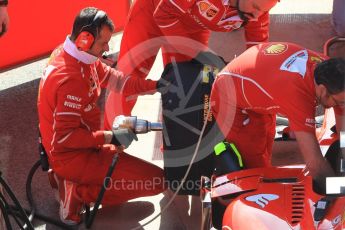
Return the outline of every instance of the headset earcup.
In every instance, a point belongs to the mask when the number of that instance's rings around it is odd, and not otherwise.
[[[78,49],[82,51],[88,51],[91,47],[94,41],[94,37],[91,33],[86,31],[82,31],[78,36],[75,41],[75,43]]]

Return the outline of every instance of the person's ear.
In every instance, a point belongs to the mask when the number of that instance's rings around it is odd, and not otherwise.
[[[316,83],[315,88],[315,94],[317,102],[317,103],[321,103],[327,98],[328,94],[328,92],[326,88],[323,84],[319,84],[318,86]]]
[[[324,96],[328,94],[327,88],[322,84],[318,84],[320,85],[316,85],[316,95],[319,97]]]
[[[329,93],[326,87],[324,86],[326,85],[320,84],[322,95],[327,96],[329,95]]]

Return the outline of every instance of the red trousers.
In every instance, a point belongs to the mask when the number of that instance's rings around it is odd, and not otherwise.
[[[156,166],[126,153],[120,153],[116,166],[104,196],[102,203],[104,205],[114,205],[122,203],[135,198],[155,195],[164,191],[164,187],[163,170]],[[106,174],[116,152],[114,146],[107,145],[97,153],[80,153],[77,157],[64,161],[59,161],[52,164],[54,172],[60,177],[73,182],[77,184],[76,194],[83,202],[88,203],[95,202],[97,197],[104,182]]]
[[[261,114],[249,111],[247,113],[243,113],[240,109],[236,108],[234,114],[234,119],[232,124],[223,125],[222,123],[226,117],[219,117],[215,114],[218,123],[228,142],[235,144],[239,151],[244,161],[244,165],[246,168],[263,167],[271,166],[272,147],[275,135],[275,124],[276,119],[274,114]]]
[[[155,88],[152,87],[153,85],[143,81],[149,73],[154,62],[159,49],[162,48],[163,59],[164,65],[174,61],[185,61],[193,58],[208,45],[210,31],[204,29],[192,32],[188,31],[175,37],[167,37],[156,24],[154,20],[153,15],[155,8],[154,4],[150,1],[134,1],[127,22],[125,26],[121,43],[120,51],[117,68],[125,74],[132,76],[126,83],[121,93],[110,92],[107,99],[105,111],[105,117],[104,121],[105,129],[109,129],[114,118],[118,115],[129,115],[136,102],[138,95],[130,95],[129,93],[135,88],[143,94],[156,93]],[[162,73],[155,73],[160,76]],[[170,34],[173,36],[177,34]]]

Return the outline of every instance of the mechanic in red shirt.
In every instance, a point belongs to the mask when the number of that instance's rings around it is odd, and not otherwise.
[[[119,161],[113,174],[111,182],[102,201],[102,205],[115,205],[137,197],[156,195],[163,191],[163,171],[158,167],[123,152],[122,149],[127,147],[137,137],[132,132],[125,130],[102,131],[100,125],[101,117],[100,110],[97,104],[101,91],[101,87],[107,86],[109,90],[119,91],[125,82],[130,78],[102,63],[99,59],[102,53],[109,50],[108,44],[110,40],[115,27],[104,11],[90,7],[82,10],[75,19],[71,36],[67,36],[63,45],[59,47],[53,52],[45,69],[39,86],[38,107],[40,130],[43,145],[48,155],[50,165],[59,179],[58,186],[60,197],[60,216],[62,221],[67,224],[76,224],[80,222],[80,215],[83,203],[95,202],[105,178],[104,178],[115,154],[119,151]],[[144,186],[137,186],[136,182],[140,182]],[[133,94],[139,91],[132,91]]]
[[[331,176],[333,172],[328,162],[323,157],[315,133],[315,109],[317,104],[322,104],[325,108],[334,107],[335,111],[338,131],[343,130],[343,108],[345,101],[345,60],[340,58],[326,60],[327,58],[315,52],[291,43],[274,42],[276,43],[264,43],[250,48],[227,65],[219,74],[213,86],[211,95],[212,105],[212,110],[220,127],[228,142],[234,143],[244,158],[244,165],[249,168],[271,166],[271,152],[275,134],[276,113],[284,114],[289,120],[290,128],[294,133],[308,169],[319,185],[323,185],[325,176]]]
[[[126,74],[131,74],[135,77],[129,80],[125,85],[121,95],[111,92],[107,100],[105,123],[106,128],[110,128],[113,117],[119,114],[129,115],[136,101],[137,95],[133,95],[127,90],[133,88],[132,82],[145,79],[153,64],[159,49],[162,48],[163,58],[164,65],[173,62],[187,61],[195,58],[200,51],[206,50],[210,35],[210,31],[230,32],[243,26],[245,30],[246,43],[248,47],[268,40],[269,32],[269,16],[268,11],[276,4],[277,0],[154,0],[150,1],[144,0],[135,0],[131,9],[123,34],[118,62],[118,68]],[[142,91],[155,93],[156,89],[155,85],[143,84],[135,84]],[[122,103],[122,106],[115,109],[112,105]]]

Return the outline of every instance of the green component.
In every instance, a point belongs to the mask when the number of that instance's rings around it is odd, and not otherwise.
[[[243,163],[241,155],[236,147],[233,143],[230,143],[230,146],[235,153],[238,159],[240,167],[242,168],[243,167]]]
[[[228,142],[221,142],[214,146],[215,155],[218,156],[227,149],[228,146],[230,146],[232,150],[236,155],[240,166],[241,168],[243,167],[243,163],[241,155],[235,145],[232,143],[229,144]]]
[[[226,150],[226,144],[223,142],[218,143],[217,145],[215,145],[214,149],[216,157],[217,156],[219,156],[222,152]]]

